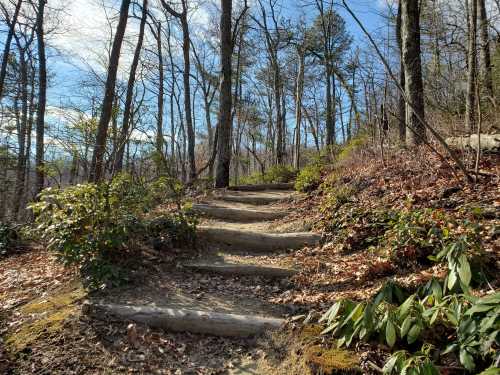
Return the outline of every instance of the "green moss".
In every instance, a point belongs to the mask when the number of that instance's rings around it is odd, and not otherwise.
[[[13,354],[19,353],[33,344],[43,336],[51,336],[60,332],[63,328],[65,323],[69,318],[78,314],[79,310],[76,302],[85,297],[86,293],[80,283],[74,283],[67,287],[62,289],[48,297],[37,299],[23,306],[19,310],[21,319],[27,319],[21,325],[13,331],[7,333],[5,343],[8,350]]]
[[[327,348],[317,345],[307,348],[304,355],[306,363],[308,364],[315,373],[323,375],[346,374],[355,374],[359,373],[359,359],[355,353],[346,350]]]
[[[20,309],[22,313],[29,314],[37,314],[44,313],[66,307],[73,304],[83,298],[86,294],[85,290],[79,285],[73,285],[70,289],[63,292],[58,293],[47,298],[41,298],[33,301],[25,305]]]

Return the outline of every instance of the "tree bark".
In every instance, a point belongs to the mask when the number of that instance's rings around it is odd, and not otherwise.
[[[418,118],[425,119],[425,114],[423,84],[421,62],[420,30],[420,23],[419,2],[412,0],[402,0],[402,43],[403,59],[405,74],[405,90],[411,105],[406,105],[406,122],[415,132],[407,132],[406,139],[407,145],[418,145],[422,143],[426,140],[426,133],[425,126]]]
[[[229,186],[229,180],[231,157],[232,107],[232,23],[231,14],[232,16],[232,0],[221,0],[222,13],[221,18],[221,57],[222,79],[220,91],[219,125],[217,155],[217,163],[215,181],[215,188],[221,188]]]
[[[105,90],[101,114],[98,126],[96,140],[93,155],[89,180],[93,182],[98,182],[102,180],[104,155],[105,154],[108,128],[112,113],[113,101],[115,94],[116,81],[121,49],[128,20],[128,13],[131,0],[122,0],[119,21],[114,39],[108,69]]]
[[[477,56],[477,45],[476,41],[477,35],[477,0],[470,0],[469,5],[470,7],[468,45],[468,69],[467,86],[466,109],[466,131],[470,133],[474,131],[476,119],[476,92]]]
[[[132,103],[134,91],[135,81],[144,39],[144,35],[148,12],[148,0],[143,0],[142,11],[139,33],[132,63],[129,74],[124,110],[121,133],[119,138],[117,154],[115,157],[115,161],[113,170],[113,174],[116,174],[122,171],[123,167],[123,158],[125,149],[125,145],[129,136],[130,123],[132,112]]]
[[[24,199],[24,193],[26,170],[26,133],[28,125],[28,112],[29,108],[28,101],[28,67],[26,59],[26,50],[19,45],[20,55],[20,60],[21,80],[20,84],[22,109],[21,110],[21,118],[20,125],[17,130],[18,132],[18,157],[16,171],[16,198],[13,203],[12,213],[13,219],[17,218],[21,203]]]
[[[296,109],[295,116],[296,120],[295,135],[295,141],[294,164],[294,168],[298,170],[300,167],[300,158],[301,136],[302,110],[302,101],[304,88],[305,60],[305,55],[303,50],[300,46],[297,51],[298,53],[298,72],[296,86],[296,92],[295,105]]]
[[[159,82],[158,103],[157,125],[156,144],[157,152],[163,155],[164,144],[163,131],[163,123],[164,101],[164,73],[163,52],[162,48],[161,27],[162,27],[161,22],[158,22],[157,27],[157,40],[158,63]]]
[[[9,23],[9,28],[4,48],[1,66],[0,71],[0,98],[2,98],[4,89],[4,84],[6,76],[9,56],[10,55],[10,51],[12,39],[14,35],[15,29],[23,0],[18,0],[11,22],[8,21],[8,14],[5,14],[7,22]]]
[[[39,86],[36,131],[36,151],[35,160],[36,168],[35,195],[41,192],[44,186],[45,173],[44,168],[44,136],[46,99],[47,81],[46,60],[46,56],[44,34],[44,16],[46,0],[38,0],[36,27],[37,43],[39,66]]]
[[[401,87],[405,88],[405,71],[403,58],[402,35],[402,0],[399,0],[398,5],[398,9],[396,27],[396,33],[398,46],[400,54],[400,72],[399,79]],[[404,97],[402,93],[398,93],[398,128],[399,142],[400,146],[404,146],[406,141],[406,105]]]
[[[490,47],[488,27],[489,24],[486,9],[485,0],[478,0],[478,11],[480,26],[480,43],[481,41],[480,50],[480,64],[483,90],[483,94],[489,98],[494,99],[492,73],[491,56]]]

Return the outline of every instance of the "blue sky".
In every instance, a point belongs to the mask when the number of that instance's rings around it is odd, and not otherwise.
[[[106,46],[106,38],[109,34],[109,26],[106,21],[106,14],[103,7],[99,5],[99,0],[73,0],[66,3],[63,22],[58,33],[50,36],[49,44],[58,48],[59,53],[51,53],[49,57],[49,68],[54,76],[48,91],[49,97],[49,107],[56,107],[66,104],[70,101],[78,103],[81,89],[79,85],[89,68],[102,72],[104,68],[102,52]],[[387,0],[349,0],[349,4],[370,32],[376,32],[383,28],[383,21],[379,14],[382,10]],[[367,44],[367,39],[361,32],[358,26],[349,14],[339,6],[338,11],[344,18],[355,43],[361,47]],[[283,7],[283,13],[291,15],[301,13],[296,0],[284,0]],[[122,55],[123,78],[126,78],[126,72],[132,53],[132,46],[125,45]],[[129,35],[133,35],[137,30],[137,23],[135,19],[129,23],[127,31]],[[205,23],[206,14],[201,13],[196,15],[196,22]],[[110,16],[116,15],[118,6],[107,10]],[[317,14],[313,7],[305,8],[306,14]],[[119,0],[105,0],[108,5],[117,4]]]

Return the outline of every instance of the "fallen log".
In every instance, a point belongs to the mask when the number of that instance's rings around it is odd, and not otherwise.
[[[290,277],[296,274],[297,270],[286,268],[272,267],[248,264],[239,264],[223,263],[219,264],[215,263],[210,263],[195,262],[183,264],[185,267],[196,270],[228,276],[260,276],[270,278],[283,278]]]
[[[469,149],[478,150],[478,144],[480,144],[480,147],[483,152],[496,152],[500,151],[500,134],[480,134],[480,140],[477,134],[474,134],[470,136],[458,137],[450,137],[445,140],[448,145],[453,148],[462,150]]]
[[[231,208],[208,204],[193,204],[193,210],[198,213],[212,218],[233,221],[244,222],[261,221],[274,220],[285,217],[288,213],[284,211],[277,210],[273,211],[269,211],[250,209]]]
[[[109,316],[115,317],[128,321],[132,321],[145,324],[151,327],[164,329],[169,331],[178,332],[188,332],[200,334],[208,334],[216,336],[231,337],[246,337],[255,336],[269,330],[278,329],[284,325],[285,320],[283,319],[246,315],[227,314],[214,312],[147,306],[135,306],[111,304],[99,304],[88,302],[84,303],[83,313],[96,319],[105,320]]]
[[[294,190],[294,183],[275,183],[273,184],[268,184],[242,185],[232,186],[228,187],[228,190],[241,191],[254,191],[277,190]]]
[[[221,228],[206,226],[200,226],[198,229],[199,237],[215,242],[235,247],[239,247],[243,250],[262,252],[290,249],[299,249],[305,246],[313,246],[318,244],[321,239],[321,235],[309,232],[285,233],[272,233],[254,232],[242,230]]]

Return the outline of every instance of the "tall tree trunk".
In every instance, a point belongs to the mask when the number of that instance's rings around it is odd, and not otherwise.
[[[232,27],[232,0],[221,0],[221,7],[222,11],[220,23],[221,25],[221,61],[222,79],[220,87],[219,127],[217,145],[217,163],[215,181],[215,188],[221,188],[229,186],[231,155],[232,117]]]
[[[326,145],[329,146],[335,144],[335,121],[333,113],[334,112],[333,108],[332,89],[332,79],[333,75],[332,72],[332,68],[330,62],[326,62],[325,72],[326,74]]]
[[[28,122],[28,112],[29,108],[28,101],[28,68],[25,50],[20,47],[20,60],[21,80],[20,84],[22,108],[21,109],[21,118],[20,125],[18,128],[18,157],[16,171],[16,198],[13,203],[12,213],[13,219],[17,218],[21,203],[24,199],[24,194],[26,162],[26,133]]]
[[[11,22],[8,21],[8,15],[5,13],[6,19],[9,24],[9,28],[4,48],[0,70],[0,98],[2,98],[4,89],[4,84],[6,76],[8,63],[10,52],[11,44],[13,36],[14,36],[15,28],[23,0],[18,0],[15,9]]]
[[[195,133],[192,116],[191,107],[191,97],[190,74],[190,41],[189,28],[187,16],[187,8],[185,0],[183,0],[183,15],[181,19],[183,34],[183,46],[184,68],[183,76],[184,90],[184,106],[186,121],[187,132],[188,150],[189,176],[188,181],[193,182],[196,178],[195,146]]]
[[[39,84],[38,103],[36,129],[36,154],[35,158],[36,170],[35,193],[38,194],[43,189],[45,176],[44,165],[44,132],[45,120],[46,98],[47,81],[46,60],[44,33],[44,16],[46,0],[39,0],[38,4],[36,26],[37,44],[39,64]]]
[[[419,2],[414,0],[402,0],[402,43],[403,59],[405,71],[405,90],[413,109],[408,105],[406,109],[406,121],[408,125],[413,131],[407,133],[406,141],[408,145],[418,145],[426,140],[426,134],[425,127],[419,119],[419,117],[424,120],[425,114],[423,85],[421,63],[420,28],[420,23]]]
[[[156,144],[157,152],[163,155],[164,144],[163,131],[164,93],[164,64],[163,59],[162,40],[161,35],[162,27],[161,22],[158,22],[157,27],[157,42],[158,62],[159,66],[158,69],[159,77],[158,108],[157,123]]]
[[[402,35],[402,0],[398,0],[398,9],[396,27],[396,34],[397,40],[400,56],[400,69],[399,82],[402,88],[405,88],[405,71],[403,58]],[[404,97],[402,93],[398,91],[398,128],[399,142],[400,146],[404,146],[406,141],[406,105]]]
[[[486,9],[485,0],[478,0],[478,11],[480,23],[480,43],[481,41],[480,50],[480,64],[482,80],[483,92],[484,95],[491,99],[494,99],[492,74],[491,57],[488,28],[489,24]]]
[[[98,126],[96,140],[92,160],[90,175],[89,179],[93,182],[98,182],[102,180],[103,166],[104,156],[106,148],[107,136],[108,128],[112,113],[113,102],[115,91],[116,81],[121,49],[128,20],[128,13],[131,0],[122,0],[119,22],[117,28],[112,47],[108,69],[101,115]]]
[[[166,10],[172,15],[180,20],[182,28],[183,40],[182,48],[183,50],[184,68],[183,77],[184,99],[184,109],[186,120],[187,134],[188,150],[187,148],[189,167],[189,173],[188,182],[192,182],[197,177],[195,155],[195,130],[193,125],[193,121],[191,109],[191,98],[190,75],[190,36],[188,20],[188,9],[186,0],[182,0],[182,13],[175,11],[171,6],[167,4],[165,0],[161,0],[161,3]]]
[[[302,110],[302,100],[304,88],[304,67],[305,59],[304,52],[300,46],[297,51],[298,53],[298,72],[296,86],[295,105],[296,109],[295,114],[296,121],[295,134],[295,143],[294,162],[293,164],[295,169],[300,169],[300,158],[301,136]]]
[[[284,163],[284,154],[283,150],[284,142],[283,116],[282,109],[282,105],[281,90],[282,86],[280,68],[277,53],[273,58],[273,64],[274,75],[273,79],[274,85],[274,92],[276,111],[276,164],[281,165]]]
[[[477,58],[477,45],[476,41],[477,37],[477,0],[470,0],[469,4],[470,8],[469,13],[470,13],[469,20],[468,51],[468,72],[466,106],[466,131],[471,133],[475,130],[476,114],[476,92]]]
[[[121,172],[123,168],[123,157],[125,149],[125,144],[129,136],[130,125],[132,112],[132,103],[134,91],[135,81],[141,53],[144,39],[144,35],[148,12],[148,0],[143,0],[141,21],[140,24],[139,34],[129,75],[124,110],[121,133],[119,138],[117,155],[115,157],[115,161],[113,173],[115,174]]]

